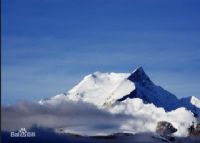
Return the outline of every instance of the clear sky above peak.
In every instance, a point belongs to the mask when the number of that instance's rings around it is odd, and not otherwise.
[[[131,72],[136,68],[142,66],[151,79],[157,84],[165,88],[179,97],[192,96],[200,97],[200,55],[200,17],[199,0],[169,0],[165,1],[153,0],[142,0],[138,1],[130,0],[57,0],[19,0],[15,1],[9,0],[2,0],[2,7],[2,102],[5,104],[14,103],[20,100],[36,100],[56,95],[61,92],[66,92],[81,80],[85,75],[96,71],[107,72]]]

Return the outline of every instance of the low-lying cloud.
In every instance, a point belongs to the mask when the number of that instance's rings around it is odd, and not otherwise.
[[[122,132],[138,133],[141,132],[155,132],[156,126],[159,121],[167,121],[171,123],[174,127],[179,130],[174,135],[181,136],[187,136],[188,132],[187,131],[188,128],[192,123],[195,119],[192,113],[184,108],[180,108],[170,112],[165,112],[163,108],[158,108],[151,104],[144,104],[141,99],[129,99],[125,101],[116,104],[110,107],[104,107],[100,109],[96,106],[91,104],[80,101],[72,101],[68,99],[62,101],[57,104],[52,104],[47,102],[43,104],[36,103],[30,102],[22,102],[15,105],[7,106],[2,106],[2,130],[7,131],[17,130],[21,128],[31,128],[34,124],[38,127],[50,128],[56,131],[64,131],[70,133],[74,133],[84,135],[104,135]]]
[[[89,133],[91,130],[94,134],[97,129],[99,133],[100,132],[106,130],[112,132],[119,129],[121,124],[122,124],[132,117],[128,115],[118,114],[112,114],[104,110],[99,109],[95,106],[87,103],[79,102],[65,101],[56,105],[46,104],[42,105],[37,103],[29,102],[22,102],[15,105],[9,106],[2,106],[2,129],[9,131],[13,130],[17,130],[21,128],[29,128],[33,125],[49,128],[57,129],[58,128],[64,128],[73,132],[74,128],[79,131]]]

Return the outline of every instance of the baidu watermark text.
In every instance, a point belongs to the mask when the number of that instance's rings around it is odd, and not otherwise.
[[[30,132],[26,131],[26,129],[25,128],[21,128],[19,131],[15,132],[11,132],[10,135],[12,137],[35,137],[36,136],[35,132]]]

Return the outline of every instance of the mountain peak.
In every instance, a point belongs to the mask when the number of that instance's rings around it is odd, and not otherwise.
[[[144,70],[142,66],[138,67],[132,72],[141,71],[139,72],[144,72]]]
[[[144,71],[142,67],[139,67],[135,69],[128,78],[130,80],[134,82],[137,82],[150,81],[150,79]]]

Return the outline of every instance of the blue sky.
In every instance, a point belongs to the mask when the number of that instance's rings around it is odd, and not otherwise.
[[[109,72],[132,72],[137,66],[142,66],[153,81],[180,97],[190,96],[194,95],[200,98],[200,55],[200,17],[199,0],[140,0],[136,1],[132,0],[42,0],[19,0],[15,1],[9,0],[2,0],[2,104],[12,104],[21,100],[37,100],[42,98],[54,96],[59,93],[67,91],[80,81],[85,75],[96,71]]]

